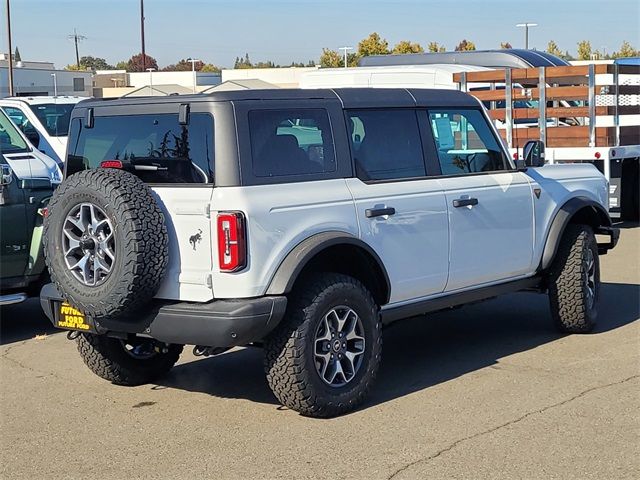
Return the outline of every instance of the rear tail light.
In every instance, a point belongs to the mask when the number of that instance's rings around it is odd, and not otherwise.
[[[246,248],[246,242],[245,221],[243,213],[239,212],[222,212],[217,215],[217,229],[218,251],[219,265],[220,271],[227,272],[232,272],[240,270],[246,266],[247,253]]]

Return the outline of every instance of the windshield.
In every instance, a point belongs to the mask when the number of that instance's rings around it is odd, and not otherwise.
[[[70,116],[75,104],[71,103],[66,103],[64,104],[45,104],[29,105],[31,109],[35,114],[47,131],[50,136],[67,136],[69,128]]]
[[[26,142],[13,123],[9,119],[4,112],[0,109],[0,153],[18,153],[30,151],[30,150]]]

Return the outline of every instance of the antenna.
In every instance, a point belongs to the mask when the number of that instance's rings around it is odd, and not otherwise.
[[[72,35],[68,35],[68,39],[74,41],[75,45],[76,61],[78,69],[80,69],[79,53],[78,46],[78,42],[85,40],[88,37],[81,35],[78,34],[75,28],[74,27],[74,32]]]

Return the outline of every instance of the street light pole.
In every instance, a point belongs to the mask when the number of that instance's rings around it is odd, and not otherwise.
[[[53,77],[54,93],[54,97],[56,97],[58,96],[57,89],[57,78],[55,73],[52,73],[51,76]]]
[[[148,68],[145,70],[149,72],[149,86],[151,94],[152,97],[153,95],[153,87],[152,76],[152,72],[155,71],[155,68]]]
[[[347,61],[348,57],[347,53],[349,50],[353,50],[353,47],[346,46],[344,47],[339,47],[339,50],[342,50],[344,53],[344,68],[347,68]]]
[[[8,46],[8,77],[9,97],[14,95],[13,66],[12,49],[11,27],[10,14],[10,1],[6,0],[6,10],[7,24]]]
[[[538,26],[538,24],[537,23],[533,23],[525,22],[526,23],[521,23],[516,25],[516,27],[524,27],[525,31],[525,49],[529,50],[529,28]]]
[[[190,61],[192,66],[193,87],[193,92],[195,95],[196,91],[196,80],[195,63],[200,62],[200,60],[191,58],[189,58],[188,61]]]

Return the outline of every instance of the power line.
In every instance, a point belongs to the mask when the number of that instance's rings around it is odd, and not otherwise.
[[[80,69],[79,52],[78,47],[78,43],[84,40],[88,37],[81,35],[78,34],[75,28],[74,27],[74,32],[72,35],[68,35],[68,39],[74,41],[75,45],[76,60],[77,64],[77,68]]]

